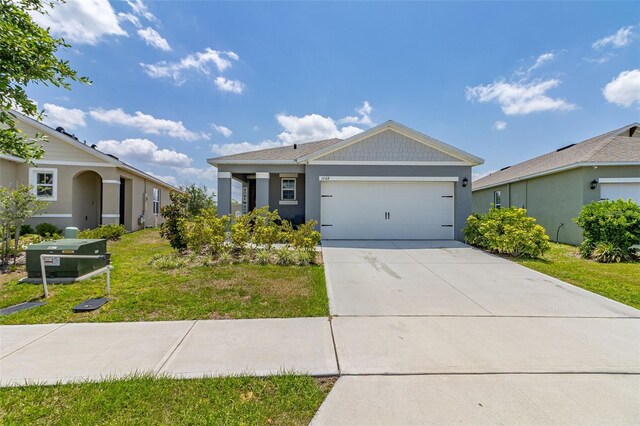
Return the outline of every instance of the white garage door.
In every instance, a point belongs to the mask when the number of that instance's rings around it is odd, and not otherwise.
[[[640,204],[640,182],[606,182],[602,183],[605,179],[601,179],[601,195],[601,199],[606,200],[611,200],[622,199],[626,200],[630,198],[637,203]]]
[[[321,183],[321,231],[324,239],[454,239],[454,182],[380,181],[338,181],[328,180]]]

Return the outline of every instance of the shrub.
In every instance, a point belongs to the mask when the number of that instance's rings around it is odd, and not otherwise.
[[[186,242],[186,246],[195,253],[200,254],[216,255],[222,249],[224,245],[229,218],[225,216],[218,218],[215,209],[206,209],[189,221],[185,221],[182,226],[184,233],[182,239]]]
[[[78,234],[78,238],[85,239],[106,239],[111,241],[115,241],[120,239],[120,237],[126,233],[126,229],[124,225],[116,224],[110,224],[106,225],[102,225],[97,228],[80,231]]]
[[[296,249],[293,253],[293,260],[296,265],[303,266],[307,266],[315,263],[316,255],[315,249],[313,251],[302,249]]]
[[[251,240],[251,224],[252,216],[246,214],[234,218],[233,222],[230,226],[230,240],[232,248],[236,253],[241,253],[245,252]]]
[[[258,264],[265,265],[271,263],[272,259],[272,255],[270,251],[265,249],[261,249],[256,252],[255,258],[255,262]]]
[[[621,248],[616,246],[610,242],[598,242],[592,251],[591,256],[592,259],[602,263],[618,263],[624,260],[630,260],[630,255],[624,253],[624,252]]]
[[[177,269],[185,266],[187,262],[185,258],[178,254],[172,253],[173,254],[157,255],[154,256],[150,259],[149,264],[154,267],[161,270]]]
[[[232,254],[228,251],[221,251],[219,255],[218,260],[218,264],[223,265],[228,265],[234,263],[234,258]]]
[[[254,244],[263,246],[269,249],[272,245],[284,241],[284,235],[282,231],[281,220],[277,210],[269,211],[267,206],[255,210],[251,213],[253,224],[253,232],[252,239]]]
[[[295,263],[295,257],[294,252],[287,247],[283,247],[275,250],[275,256],[276,264],[284,266],[291,265]]]
[[[536,223],[535,219],[527,216],[525,209],[514,207],[500,209],[493,207],[485,214],[472,214],[467,220],[467,225],[464,230],[465,239],[469,244],[497,253],[510,255],[516,257],[529,257],[533,258],[541,256],[550,249],[549,240],[544,228]]]
[[[24,224],[20,226],[20,235],[29,235],[36,234],[35,230],[29,225],[25,224]]]
[[[622,258],[626,259],[631,258],[630,247],[640,242],[640,206],[632,201],[616,200],[593,202],[584,206],[579,216],[573,220],[583,229],[583,236],[584,240],[580,247],[580,252],[583,257],[587,258],[591,257],[599,243],[607,243],[607,245],[601,245],[599,251],[611,252],[609,248],[613,247],[622,253]],[[608,257],[596,256],[603,259]]]
[[[187,207],[189,199],[189,194],[175,191],[171,191],[169,195],[171,203],[160,208],[160,215],[166,220],[160,227],[160,235],[170,241],[170,245],[175,249],[181,251],[188,247],[185,236],[184,224],[187,213]]]
[[[62,234],[62,230],[56,226],[52,224],[44,222],[37,225],[36,225],[35,229],[37,234],[44,237],[45,236],[59,235]]]
[[[321,242],[321,236],[320,232],[316,231],[317,221],[314,220],[310,220],[298,226],[297,229],[287,232],[287,241],[296,249],[315,252],[316,246]]]

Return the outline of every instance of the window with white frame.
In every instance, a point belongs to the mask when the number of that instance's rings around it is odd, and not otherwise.
[[[500,208],[501,206],[501,191],[497,190],[499,191],[494,191],[494,205],[496,208]]]
[[[153,213],[157,215],[159,214],[160,204],[160,189],[157,188],[153,188]]]
[[[39,200],[50,201],[57,201],[57,169],[30,168],[29,179],[29,183],[32,188],[32,190]]]
[[[296,178],[281,178],[281,201],[296,201]]]

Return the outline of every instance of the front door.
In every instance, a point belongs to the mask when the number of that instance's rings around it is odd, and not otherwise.
[[[120,178],[119,209],[119,224],[124,226],[125,222],[125,196],[126,192],[125,189],[126,179],[122,178]]]

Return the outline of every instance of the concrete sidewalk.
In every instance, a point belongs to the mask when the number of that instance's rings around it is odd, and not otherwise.
[[[338,371],[329,320],[325,318],[296,318],[290,319],[225,320],[115,323],[90,323],[0,326],[0,386],[8,386],[28,383],[47,384],[84,380],[124,377],[135,373],[166,374],[178,377],[196,377],[245,374],[254,375],[269,375],[287,371],[319,376],[337,375]]]

